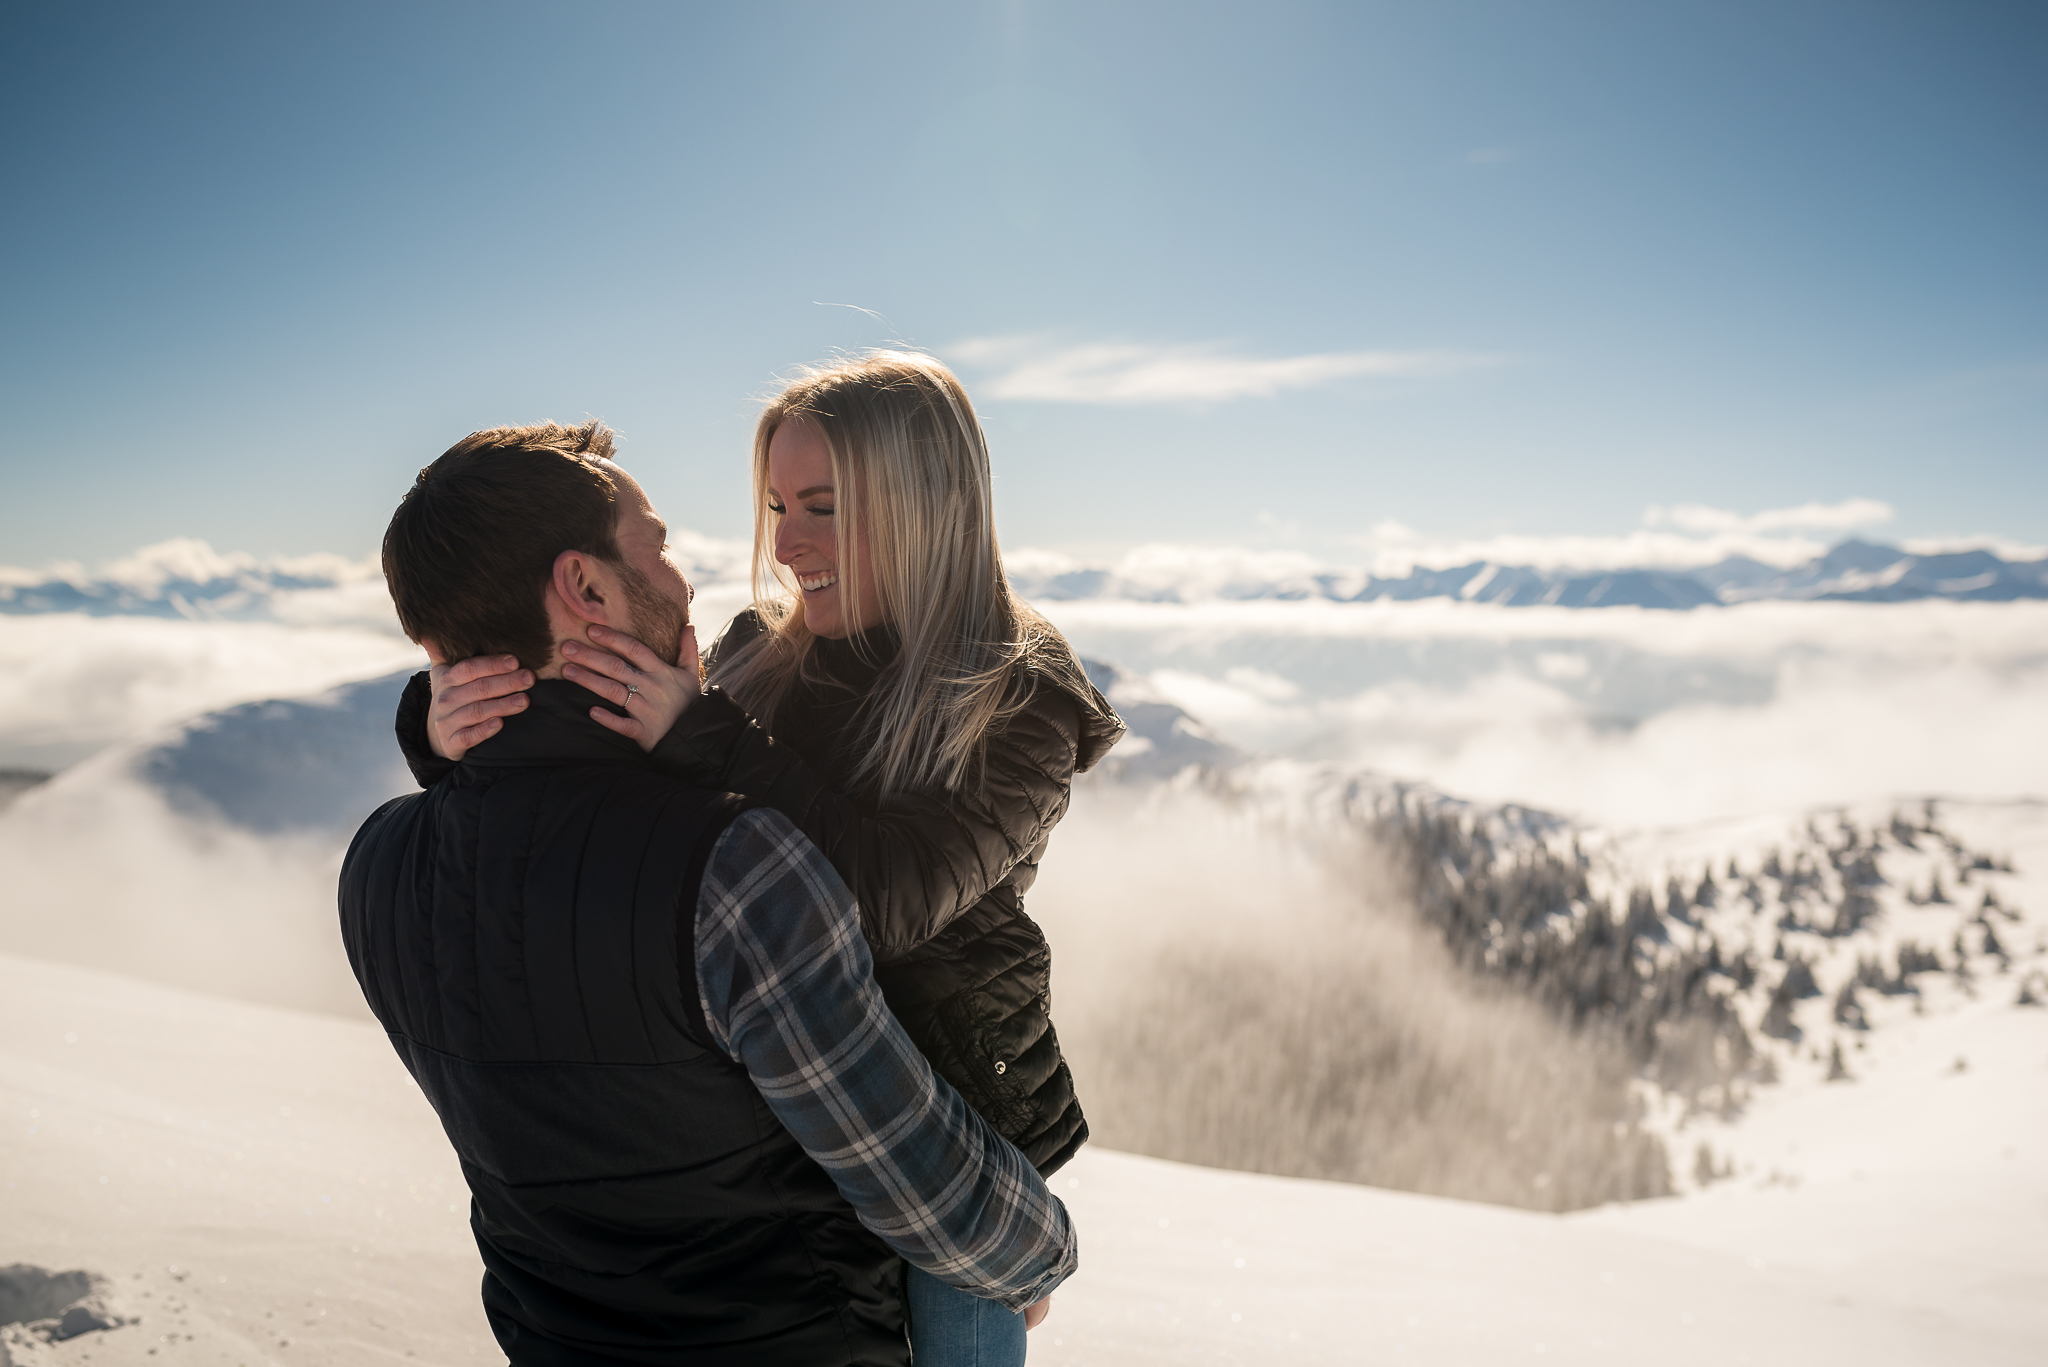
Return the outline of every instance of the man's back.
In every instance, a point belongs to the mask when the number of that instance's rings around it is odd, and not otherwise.
[[[579,718],[581,691],[557,684],[534,709],[433,790],[387,804],[360,831],[344,866],[341,899],[344,940],[368,1001],[441,1118],[473,1189],[472,1225],[487,1267],[484,1296],[494,1327],[517,1363],[903,1363],[897,1255],[863,1226],[836,1185],[764,1103],[758,1084],[709,1031],[696,987],[694,909],[707,859],[742,805],[732,797],[693,790],[648,770],[636,747]]]

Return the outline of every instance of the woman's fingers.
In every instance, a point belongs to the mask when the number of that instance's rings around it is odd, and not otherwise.
[[[625,659],[605,649],[572,641],[564,641],[561,648],[565,657],[586,668],[606,677],[624,682],[636,682],[643,672]],[[564,664],[565,678],[568,670],[574,666]]]
[[[457,748],[458,753],[465,753],[475,745],[495,734],[502,729],[502,718],[492,717],[480,723],[463,728],[453,733],[451,737],[451,744]]]
[[[436,666],[432,671],[437,689],[459,687],[487,677],[521,672],[517,658],[510,655],[469,657],[447,666]]]
[[[528,704],[528,695],[524,692],[516,692],[500,697],[491,698],[449,710],[445,713],[445,727],[467,729],[488,720],[505,717],[524,710]]]
[[[519,661],[515,655],[498,655],[471,657],[451,665],[449,683],[459,686],[487,676],[508,674],[520,671]]]
[[[698,649],[694,624],[685,627],[682,634],[681,649],[679,664],[688,679],[696,681],[701,688],[704,675],[704,671]]]
[[[639,721],[630,717],[621,717],[603,708],[592,708],[589,715],[607,729],[632,739],[644,748],[650,748],[645,735],[645,728]]]
[[[448,683],[441,689],[442,696],[467,702],[531,688],[536,676],[530,671],[515,667],[508,671],[494,672],[476,677],[462,683]]]
[[[564,664],[562,672],[562,677],[622,706],[628,705],[632,694],[627,683],[595,673],[576,664]]]
[[[650,672],[665,667],[665,663],[649,648],[632,635],[593,623],[587,630],[591,640],[631,662],[634,667],[643,672]]]

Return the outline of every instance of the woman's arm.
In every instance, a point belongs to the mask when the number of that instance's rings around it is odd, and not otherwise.
[[[972,794],[914,793],[873,804],[843,795],[786,745],[774,740],[731,697],[716,686],[698,693],[693,639],[686,641],[683,667],[668,666],[643,644],[620,633],[591,628],[592,641],[604,649],[576,651],[575,680],[617,702],[628,678],[647,682],[647,729],[659,733],[650,755],[663,770],[697,785],[745,795],[781,811],[818,847],[857,896],[864,933],[877,957],[888,962],[930,940],[1033,856],[1066,811],[1080,742],[1080,704],[1046,681],[1031,702],[989,738],[984,783]],[[712,665],[749,645],[764,629],[754,612],[742,612],[712,647]]]

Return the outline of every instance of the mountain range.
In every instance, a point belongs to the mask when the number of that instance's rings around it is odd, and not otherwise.
[[[1902,601],[1931,598],[1994,602],[2048,598],[2048,559],[2010,561],[1987,549],[1922,555],[1892,546],[1851,539],[1802,565],[1787,569],[1737,555],[1702,568],[1643,567],[1590,571],[1478,561],[1448,568],[1416,568],[1401,577],[1381,577],[1356,568],[1320,567],[1302,557],[1165,548],[1167,554],[1134,553],[1115,565],[1079,565],[1059,557],[1026,553],[1011,557],[1011,581],[1026,598],[1049,601],[1112,600],[1155,602],[1302,600],[1354,602],[1450,599],[1507,606],[1616,607],[1684,610],[1762,600]],[[339,594],[376,595],[374,568],[331,556],[264,562],[246,556],[192,555],[193,542],[142,551],[114,571],[93,575],[74,569],[42,573],[0,570],[0,616],[54,613],[216,620],[268,620],[288,601]],[[698,586],[741,583],[745,574],[745,547],[681,533],[676,548]]]
[[[1446,568],[1417,568],[1402,577],[1382,577],[1355,570],[1313,570],[1277,574],[1252,564],[1239,573],[1205,577],[1196,584],[1167,567],[1013,569],[1012,580],[1028,598],[1048,600],[1122,599],[1142,601],[1245,600],[1407,601],[1445,598],[1507,606],[1630,607],[1683,610],[1761,600],[1814,600],[1892,602],[1929,598],[1985,602],[2048,598],[2048,560],[2008,561],[1984,549],[1921,556],[1896,547],[1851,539],[1804,564],[1787,569],[1737,555],[1702,568],[1549,569],[1482,561]]]

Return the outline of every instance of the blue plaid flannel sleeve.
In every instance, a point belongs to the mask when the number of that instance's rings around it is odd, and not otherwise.
[[[1019,1310],[1051,1293],[1077,1266],[1077,1240],[1067,1211],[1022,1155],[933,1072],[881,998],[851,892],[815,847],[782,814],[761,808],[738,816],[716,844],[701,885],[696,931],[698,984],[706,1020],[719,1045],[748,1072],[772,1112],[836,1183],[864,1225],[910,1262],[951,1285]]]

